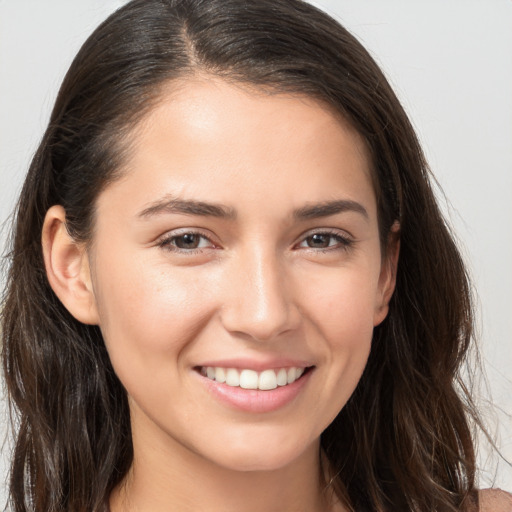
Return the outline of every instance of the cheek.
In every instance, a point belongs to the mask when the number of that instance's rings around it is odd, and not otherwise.
[[[101,330],[114,367],[118,373],[122,373],[125,367],[129,373],[134,371],[162,361],[164,357],[172,356],[177,357],[203,327],[210,317],[213,309],[213,295],[207,291],[208,283],[191,277],[190,269],[171,269],[165,263],[156,265],[150,262],[147,257],[130,257],[115,263],[104,260],[97,270],[95,291],[99,313]]]
[[[303,293],[303,298],[307,302],[307,306],[317,328],[323,332],[326,338],[335,346],[346,347],[358,346],[362,339],[371,339],[375,309],[375,299],[378,292],[378,273],[375,265],[361,265],[357,267],[346,267],[327,272],[319,272],[309,275],[307,292]]]
[[[375,297],[377,291],[378,275],[374,268],[365,266],[358,269],[345,267],[330,276],[317,274],[308,299],[311,324],[325,344],[322,363],[330,370],[325,373],[322,387],[332,398],[327,400],[329,421],[333,420],[346,403],[355,389],[364,370],[370,352],[373,333],[373,324]],[[314,335],[307,338],[314,339]]]

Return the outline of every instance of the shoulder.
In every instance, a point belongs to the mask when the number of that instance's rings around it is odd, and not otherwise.
[[[479,491],[479,512],[512,512],[512,494],[499,489],[488,489]]]

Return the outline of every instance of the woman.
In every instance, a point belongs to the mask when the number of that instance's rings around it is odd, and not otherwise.
[[[86,41],[64,80],[47,131],[32,164],[20,198],[6,301],[3,315],[4,367],[10,396],[20,414],[11,477],[11,501],[14,510],[302,510],[306,511],[478,510],[470,419],[478,420],[469,396],[459,396],[458,370],[470,345],[472,322],[467,274],[434,200],[423,155],[407,117],[378,67],[356,40],[328,16],[302,1],[201,1],[135,0],[116,12]],[[499,493],[497,506],[507,511],[508,496]]]

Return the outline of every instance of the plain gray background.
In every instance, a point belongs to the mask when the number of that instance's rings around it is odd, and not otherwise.
[[[312,2],[336,17],[363,42],[383,67],[418,131],[433,170],[447,198],[440,194],[441,203],[460,240],[460,245],[474,279],[479,301],[478,322],[482,354],[494,407],[489,406],[485,384],[481,393],[483,413],[504,455],[512,461],[512,106],[512,0],[321,0]],[[0,0],[0,223],[6,223],[14,204],[31,157],[42,134],[59,85],[76,51],[93,29],[112,11],[123,4],[122,0]],[[481,452],[481,487],[493,485],[512,490],[512,468],[483,446]],[[9,442],[2,449],[4,461],[0,461],[0,483],[4,478]],[[0,251],[5,252],[6,227],[0,233]],[[3,418],[0,428],[0,438],[4,438],[5,422]],[[0,487],[0,508],[4,496]]]

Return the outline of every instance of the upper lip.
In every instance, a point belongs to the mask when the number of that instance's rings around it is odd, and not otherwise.
[[[232,358],[228,359],[220,359],[205,361],[197,365],[196,365],[197,368],[206,367],[232,368],[241,370],[248,369],[259,372],[270,369],[274,369],[278,370],[282,368],[288,368],[293,367],[306,368],[314,365],[310,361],[288,358],[275,358],[262,360],[258,360],[245,358]]]

